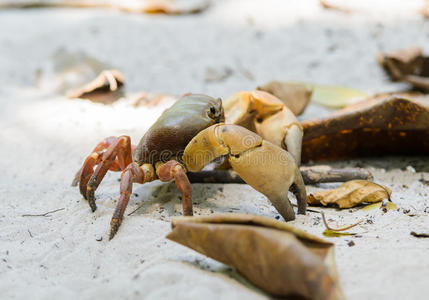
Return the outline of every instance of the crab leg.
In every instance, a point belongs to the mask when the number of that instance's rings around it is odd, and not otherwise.
[[[174,160],[167,161],[168,162],[157,167],[157,174],[160,180],[165,182],[170,181],[174,179],[178,189],[182,194],[182,198],[183,214],[186,216],[192,216],[193,214],[192,199],[191,195],[192,191],[191,185],[188,178],[186,174],[186,169],[178,162]]]
[[[112,166],[116,159],[116,156],[120,168],[123,169],[132,162],[132,152],[130,140],[130,136],[120,136],[108,147],[101,157],[101,162],[100,162],[88,181],[86,188],[86,194],[83,198],[87,199],[92,211],[96,211],[95,196],[95,191],[101,182],[107,172]],[[85,172],[90,170],[83,169],[81,180],[82,185],[82,178],[86,177]]]
[[[202,131],[191,140],[185,149],[183,159],[189,171],[195,172],[200,170],[215,158],[227,154],[228,160],[232,167],[244,181],[266,196],[286,221],[295,219],[295,214],[291,204],[288,198],[288,191],[290,190],[295,194],[298,204],[298,214],[305,214],[306,208],[306,192],[304,183],[294,158],[291,154],[279,147],[269,142],[264,140],[258,135],[240,126],[234,125],[216,124]]]
[[[129,201],[130,196],[132,192],[132,185],[134,182],[143,184],[143,183],[155,180],[156,178],[153,166],[150,164],[144,164],[141,166],[134,162],[128,165],[123,171],[121,175],[120,193],[120,197],[112,218],[111,223],[111,227],[109,239],[112,239],[118,230],[121,224],[125,210]]]

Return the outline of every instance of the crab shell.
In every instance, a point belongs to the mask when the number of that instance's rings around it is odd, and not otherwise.
[[[181,155],[190,140],[202,130],[214,124],[224,121],[224,112],[221,99],[217,99],[201,94],[190,94],[183,97],[173,105],[162,113],[162,114],[141,139],[133,154],[133,160],[140,165],[147,163],[154,164],[157,162],[166,162],[172,159],[176,159],[181,161]]]

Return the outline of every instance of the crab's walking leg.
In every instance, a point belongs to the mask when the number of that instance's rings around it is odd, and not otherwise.
[[[94,194],[98,186],[101,182],[105,175],[117,158],[118,163],[121,169],[125,169],[132,161],[132,152],[130,140],[130,136],[120,136],[111,144],[109,146],[103,154],[100,162],[88,181],[86,189],[86,195],[83,196],[87,199],[92,211],[96,210],[95,198]],[[83,169],[82,178],[85,173],[85,169]]]
[[[121,175],[120,193],[120,197],[112,218],[111,222],[111,226],[110,235],[109,239],[112,239],[118,230],[121,224],[125,210],[129,201],[130,196],[132,192],[132,185],[134,182],[143,184],[143,183],[155,180],[156,178],[153,166],[150,164],[144,164],[140,167],[137,163],[133,162],[126,167],[123,171]]]
[[[240,126],[234,125],[216,124],[198,133],[189,143],[185,149],[183,159],[188,170],[193,172],[198,171],[215,158],[227,154],[228,160],[232,167],[244,181],[266,196],[286,221],[295,219],[295,214],[291,204],[288,198],[288,192],[290,189],[295,193],[298,203],[298,214],[305,214],[306,208],[306,193],[304,183],[294,158],[291,154],[279,147],[269,142],[264,140],[258,135]]]
[[[159,179],[166,182],[174,179],[178,190],[182,193],[182,198],[183,214],[186,216],[193,216],[192,195],[192,188],[188,178],[186,174],[186,169],[178,162],[174,160],[171,160],[157,167],[157,174]]]

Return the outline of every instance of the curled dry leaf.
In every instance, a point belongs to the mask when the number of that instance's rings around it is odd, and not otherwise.
[[[392,191],[388,188],[372,182],[364,180],[351,180],[334,189],[312,193],[307,196],[307,202],[311,205],[322,205],[326,206],[331,204],[335,204],[339,206],[339,208],[350,208],[363,203],[371,203],[380,202],[387,198],[389,199]]]
[[[302,114],[305,109],[310,101],[312,93],[312,89],[307,85],[303,83],[291,82],[272,81],[260,86],[258,86],[257,89],[267,92],[275,96],[281,100],[296,116]]]
[[[334,258],[334,244],[311,235],[286,223],[264,217],[242,214],[226,214],[222,215],[216,215],[192,217],[177,217],[172,220],[172,232],[166,237],[169,239],[191,248],[205,255],[235,268],[252,283],[271,294],[280,296],[297,295],[310,299],[344,299],[338,280]]]
[[[409,48],[396,51],[389,53],[379,53],[377,57],[379,64],[383,67],[390,77],[392,81],[402,81],[410,83],[416,88],[428,91],[429,89],[429,57],[423,55],[423,51],[420,47],[414,46]]]
[[[175,15],[180,14],[187,14],[198,13],[208,8],[210,4],[210,0],[31,0],[9,1],[5,0],[0,2],[0,9],[21,8],[34,8],[55,7],[78,8],[103,8],[123,11],[133,13],[156,13],[171,14]]]
[[[302,162],[311,161],[342,159],[354,157],[395,154],[416,155],[427,155],[429,151],[429,97],[406,95],[380,95],[351,105],[335,113],[331,116],[323,119],[308,120],[303,122],[304,134],[302,145]]]
[[[124,80],[123,76],[121,72],[117,70],[105,70],[100,73],[95,79],[88,83],[76,89],[71,90],[66,93],[66,96],[70,98],[83,98],[88,99],[94,102],[98,102],[106,104],[112,103],[120,98],[122,94],[119,90],[124,84]]]

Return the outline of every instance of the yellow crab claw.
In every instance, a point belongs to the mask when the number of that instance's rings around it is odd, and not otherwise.
[[[200,170],[211,161],[220,156],[226,155],[229,162],[232,167],[240,176],[244,181],[263,194],[269,199],[281,215],[287,220],[294,220],[295,214],[288,197],[289,188],[294,193],[298,201],[298,213],[305,214],[306,208],[306,194],[305,187],[300,172],[294,159],[288,152],[277,146],[267,141],[263,140],[260,136],[249,130],[237,125],[227,124],[216,124],[202,131],[193,138],[184,150],[183,160],[188,170],[194,172]]]
[[[301,158],[301,148],[303,133],[303,129],[296,117],[284,104],[280,99],[264,91],[243,91],[235,94],[225,100],[223,105],[225,112],[226,123],[234,124],[242,126],[250,130],[255,132],[264,139],[280,147],[289,151],[295,159],[299,166]]]

